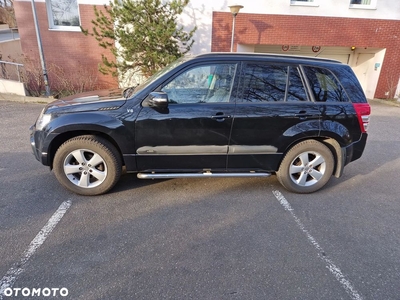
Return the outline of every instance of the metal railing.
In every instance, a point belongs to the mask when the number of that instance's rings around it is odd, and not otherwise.
[[[11,62],[3,61],[0,60],[0,78],[10,80],[17,80],[22,83],[21,78],[21,74],[22,70],[21,70],[24,66],[23,64]]]
[[[18,28],[10,28],[11,33],[12,37],[13,40],[18,39],[19,39],[19,35]]]
[[[11,40],[15,40],[20,38],[19,35],[18,28],[3,28],[1,29],[0,30],[0,39],[3,41]]]

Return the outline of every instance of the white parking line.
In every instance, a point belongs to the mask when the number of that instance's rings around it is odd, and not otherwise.
[[[31,242],[27,249],[24,252],[19,262],[14,264],[7,272],[0,282],[0,300],[4,299],[3,298],[4,292],[7,288],[12,288],[16,281],[18,276],[23,273],[25,265],[31,257],[43,243],[62,218],[71,205],[73,203],[69,200],[63,202],[41,230]]]
[[[286,199],[279,191],[276,190],[272,192],[274,195],[284,208],[287,211],[291,214],[295,221],[297,225],[301,230],[302,232],[306,234],[307,238],[311,244],[315,247],[318,253],[317,254],[320,259],[325,262],[326,266],[331,273],[339,282],[352,299],[359,300],[363,300],[362,296],[358,293],[352,285],[345,277],[341,270],[334,264],[332,260],[328,258],[326,253],[323,249],[315,239],[308,231],[297,216],[295,214],[290,204]]]

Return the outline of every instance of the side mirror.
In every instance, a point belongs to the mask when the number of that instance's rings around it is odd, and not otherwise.
[[[164,92],[153,92],[149,94],[148,98],[148,102],[150,107],[164,108],[168,107],[168,95]]]

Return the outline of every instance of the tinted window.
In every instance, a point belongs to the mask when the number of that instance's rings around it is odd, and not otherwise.
[[[329,70],[316,67],[304,67],[304,70],[309,81],[311,89],[314,95],[315,101],[322,102],[342,102],[349,101],[342,87],[336,78]]]
[[[283,66],[268,65],[262,64],[247,64],[244,70],[243,91],[243,95],[242,97],[243,101],[252,102],[266,102],[283,101],[285,95],[287,76],[287,67]]]
[[[340,82],[346,92],[346,94],[350,101],[354,103],[363,103],[367,102],[364,92],[357,78],[351,68],[347,65],[340,65],[332,68],[331,67],[331,71],[339,78],[340,78]]]
[[[302,101],[307,100],[306,94],[298,69],[286,66],[265,64],[255,64],[249,63],[244,67],[243,82],[243,90],[242,101],[253,102],[267,102],[286,101]]]
[[[198,66],[185,71],[176,77],[161,89],[162,91],[167,93],[170,103],[174,104],[199,103],[229,102],[231,94],[236,68],[236,64],[211,64]]]

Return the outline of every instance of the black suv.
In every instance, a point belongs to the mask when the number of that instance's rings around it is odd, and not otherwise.
[[[285,188],[296,193],[311,193],[323,187],[333,175],[337,177],[341,176],[345,165],[361,157],[366,144],[370,107],[357,79],[349,66],[333,60],[291,56],[256,54],[211,53],[189,58],[181,58],[150,78],[141,85],[116,94],[112,92],[82,95],[52,102],[45,107],[31,130],[31,144],[35,157],[43,164],[51,167],[60,183],[73,192],[84,195],[97,195],[109,191],[118,181],[124,165],[127,172],[135,172],[139,178],[222,177],[247,177],[268,176],[274,173]]]

